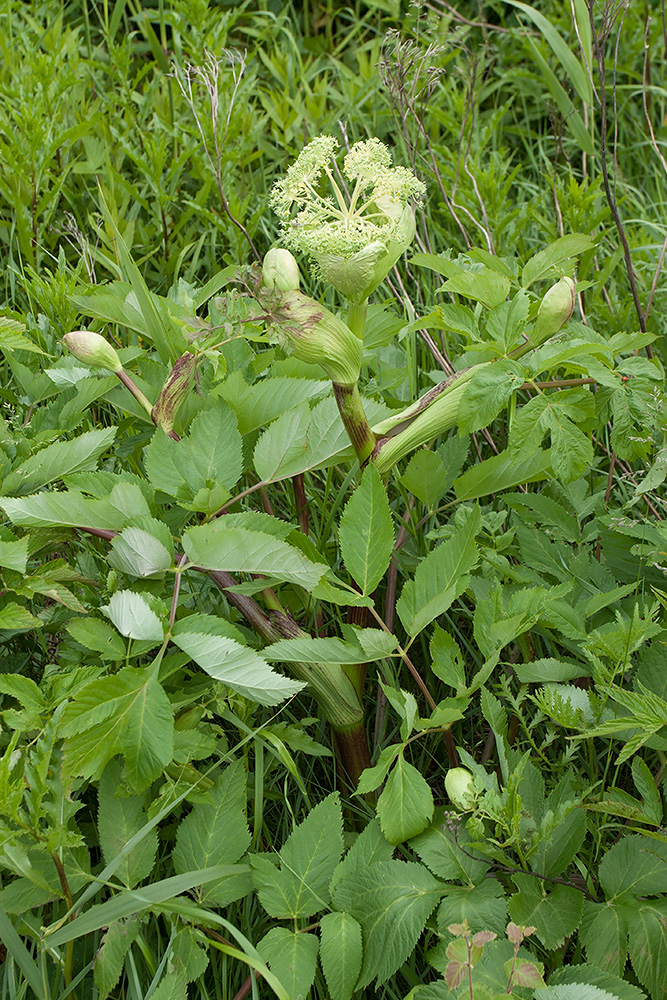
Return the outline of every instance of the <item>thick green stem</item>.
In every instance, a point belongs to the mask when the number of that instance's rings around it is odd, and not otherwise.
[[[352,332],[363,342],[363,336],[366,317],[368,300],[364,299],[361,303],[357,304],[351,303],[348,310],[347,321],[347,325]]]
[[[377,443],[366,416],[357,383],[347,385],[333,382],[333,388],[340,415],[361,466],[365,465]]]
[[[379,440],[373,452],[372,459],[381,476],[386,476],[393,466],[401,459],[434,438],[450,429],[456,424],[461,399],[465,391],[469,377],[464,377],[455,381],[428,406],[413,419],[395,436]]]

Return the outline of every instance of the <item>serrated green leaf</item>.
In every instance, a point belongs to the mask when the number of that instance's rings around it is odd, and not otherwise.
[[[627,955],[627,943],[629,923],[633,913],[633,905],[617,904],[599,904],[587,901],[585,905],[580,935],[581,940],[585,948],[587,960],[594,965],[613,974],[622,976],[626,965]]]
[[[223,620],[212,616],[194,615],[179,621],[172,631],[172,641],[211,676],[252,700],[264,705],[275,705],[303,689],[304,685],[276,673],[269,665],[266,660],[252,649],[243,645],[234,637],[240,633]]]
[[[144,453],[147,475],[153,487],[175,497],[184,508],[211,514],[229,497],[229,491],[236,485],[243,469],[242,440],[237,427],[236,416],[229,406],[220,399],[212,405],[200,412],[191,423],[186,436],[179,441],[174,441],[158,428]]]
[[[161,642],[164,635],[163,625],[157,615],[152,609],[143,595],[129,590],[113,593],[108,605],[101,605],[100,609],[112,622],[123,636],[134,639]]]
[[[556,240],[547,247],[533,255],[525,265],[522,272],[522,284],[524,288],[529,287],[533,282],[549,275],[554,268],[560,268],[573,258],[595,247],[595,243],[589,235],[575,233],[567,235]],[[515,0],[508,0],[516,5]]]
[[[350,914],[342,912],[332,912],[325,915],[320,922],[320,961],[332,1000],[351,1000],[361,967],[362,955],[362,935],[361,926]]]
[[[644,992],[638,987],[593,965],[587,964],[578,964],[556,970],[550,977],[550,985],[586,984],[595,986],[606,991],[618,1000],[647,1000]]]
[[[608,900],[612,901],[628,896],[656,895],[667,892],[667,844],[638,834],[625,837],[604,853],[598,872],[600,883]]]
[[[44,351],[33,341],[22,335],[26,328],[25,324],[19,322],[7,316],[0,316],[0,349],[4,352],[12,352],[16,350],[26,351],[42,355],[44,355]]]
[[[409,636],[415,636],[440,614],[447,610],[468,585],[470,572],[476,564],[479,558],[475,537],[481,527],[481,515],[478,508],[473,508],[465,525],[448,540],[440,544],[427,555],[418,566],[413,580],[409,580],[405,583],[397,605],[397,612]]]
[[[126,644],[115,629],[103,622],[88,615],[86,618],[74,619],[67,624],[67,630],[75,640],[87,648],[99,653],[103,659],[114,661],[123,660],[126,655]]]
[[[300,378],[275,376],[258,382],[251,386],[247,384],[239,372],[233,373],[220,385],[215,388],[214,392],[225,400],[237,415],[239,430],[242,435],[266,427],[284,413],[295,408],[304,403],[330,392],[331,385],[329,381]]]
[[[478,368],[465,388],[459,405],[458,418],[459,429],[465,433],[471,433],[486,427],[502,411],[514,392],[520,388],[524,380],[524,374],[519,365],[508,360],[502,359],[492,364]]]
[[[119,752],[124,752],[129,781],[139,791],[143,790],[171,760],[173,744],[173,718],[169,700],[154,675],[144,668],[125,667],[114,676],[97,679],[80,690],[67,705],[61,718],[60,731],[66,738],[64,771],[66,775],[98,778],[109,760]]]
[[[69,441],[56,442],[42,449],[27,459],[11,472],[3,481],[3,488],[9,495],[24,496],[69,474],[96,469],[98,458],[112,445],[116,432],[115,426],[103,429],[88,431]]]
[[[542,988],[539,991],[540,1000],[619,1000],[614,995],[594,985],[578,982],[572,984]]]
[[[485,930],[493,932],[500,937],[504,935],[507,922],[507,904],[502,886],[495,879],[488,879],[475,886],[464,887],[452,885],[448,886],[447,893],[440,904],[437,917],[439,933],[446,939],[449,925],[453,923],[462,923],[465,919],[473,933]]]
[[[23,707],[34,710],[38,712],[44,709],[45,705],[44,696],[35,681],[21,674],[0,674],[0,693],[9,695],[19,701]]]
[[[652,1000],[667,1000],[667,980],[664,973],[667,968],[667,901],[663,899],[658,901],[642,902],[633,913],[630,923],[629,934],[629,954],[633,969],[639,980],[647,989]]]
[[[290,639],[280,640],[266,647],[261,651],[267,660],[277,662],[301,662],[334,664],[338,663],[347,664],[373,662],[382,657],[389,656],[396,650],[397,639],[393,636],[378,630],[364,630],[377,632],[376,644],[365,651],[362,645],[334,637],[322,638],[313,638],[306,636]]]
[[[85,497],[78,489],[54,493],[43,492],[23,499],[19,498],[0,497],[0,505],[14,524],[31,527],[85,526],[120,531],[131,520],[136,517],[150,516],[150,511],[140,487],[129,483],[118,483],[107,497],[98,500]]]
[[[394,531],[386,491],[374,463],[369,463],[363,473],[361,482],[346,505],[342,515],[339,528],[341,551],[346,568],[365,595],[374,591],[389,566],[394,544]]]
[[[327,907],[329,902],[329,882],[343,852],[342,815],[338,793],[333,793],[311,811],[308,816],[292,833],[279,852],[280,870],[265,858],[252,856],[253,879],[260,901],[270,916],[283,918],[311,916]]]
[[[412,952],[429,916],[446,888],[421,865],[412,862],[387,861],[376,863],[339,881],[333,893],[333,901],[337,909],[351,914],[362,926],[364,945],[363,963],[356,989],[366,987],[375,976],[378,985],[385,981],[399,968]]]
[[[660,792],[646,763],[640,757],[634,756],[632,763],[632,774],[635,785],[644,802],[644,809],[656,825],[661,825],[663,816],[663,806]]]
[[[433,508],[448,488],[448,476],[441,456],[436,452],[426,449],[422,449],[413,454],[400,480],[403,486],[425,504],[428,508]]]
[[[114,795],[120,783],[120,767],[116,761],[110,761],[101,777],[98,788],[98,836],[105,864],[109,864],[141,829],[148,820],[140,796],[118,797]],[[155,862],[158,844],[157,831],[151,828],[139,844],[126,855],[116,869],[117,876],[124,885],[133,888],[150,875]]]
[[[459,880],[472,885],[477,884],[483,879],[491,864],[487,859],[472,849],[468,842],[470,838],[463,824],[458,821],[451,822],[449,817],[445,817],[443,808],[439,808],[436,812],[431,828],[412,840],[410,845],[433,873],[439,877],[451,881]]]
[[[27,565],[29,539],[27,535],[22,538],[15,540],[0,540],[0,567],[13,570],[24,575]]]
[[[519,484],[536,482],[548,478],[553,473],[549,451],[538,451],[524,456],[504,451],[470,468],[453,483],[457,499],[461,501],[477,499],[481,497],[515,487]]]
[[[308,403],[304,401],[293,409],[288,411],[272,422],[258,440],[254,453],[254,466],[261,479],[267,482],[300,472],[307,463],[306,458],[308,451],[307,432],[312,418]]]
[[[262,532],[227,526],[223,517],[215,521],[189,529],[183,534],[182,545],[189,559],[194,563],[205,568],[230,572],[258,573],[295,583],[307,589],[313,588],[327,571],[325,564],[311,562],[296,548],[276,537]]]
[[[0,629],[23,631],[38,627],[42,627],[42,622],[30,613],[27,608],[11,601],[0,608]]]
[[[555,877],[563,875],[580,849],[586,836],[586,814],[584,808],[573,808],[554,826],[554,814],[550,812],[544,816],[538,834],[538,848],[530,857],[530,865],[533,871],[548,877]]]
[[[514,875],[513,879],[519,891],[510,897],[508,907],[510,918],[520,926],[535,926],[537,935],[547,948],[552,949],[559,947],[565,938],[573,933],[579,925],[583,911],[584,895],[573,887],[558,884],[546,892],[542,880],[525,875]]]
[[[125,957],[140,929],[139,919],[135,917],[128,920],[115,922],[107,929],[94,961],[94,974],[95,984],[102,1000],[107,997],[118,981],[122,973]]]
[[[110,566],[135,577],[149,577],[164,572],[173,565],[173,555],[153,533],[138,527],[127,527],[111,540],[111,550],[107,558]]]
[[[394,849],[393,845],[389,844],[382,834],[377,817],[371,821],[357,838],[342,860],[335,869],[330,882],[330,891],[333,892],[338,882],[344,877],[351,877],[356,871],[361,870],[379,861],[388,861],[393,857]]]
[[[284,928],[272,928],[257,945],[258,951],[286,989],[291,1000],[304,1000],[309,993],[315,977],[319,942],[314,934],[298,934]]]
[[[219,864],[232,864],[239,860],[248,848],[251,839],[245,815],[245,774],[242,762],[235,762],[223,771],[208,794],[207,801],[196,803],[190,813],[181,822],[178,828],[173,856],[174,866],[177,874],[184,874],[189,870],[206,868]],[[217,882],[211,882],[199,892],[201,902],[212,901],[220,905],[225,905],[252,889],[252,883],[247,873]]]
[[[421,833],[431,821],[434,808],[433,795],[427,782],[418,770],[405,760],[401,753],[387,780],[377,803],[377,811],[383,834],[390,843],[398,844]]]

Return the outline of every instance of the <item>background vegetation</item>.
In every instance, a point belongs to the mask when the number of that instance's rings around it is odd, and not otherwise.
[[[143,998],[350,997],[432,1000],[453,996],[599,1000],[667,997],[667,835],[665,828],[667,713],[664,351],[667,172],[664,12],[657,3],[518,2],[228,3],[205,0],[4,1],[0,6],[1,504],[6,516],[0,531],[0,920],[2,996]],[[267,337],[233,272],[259,262],[278,238],[278,221],[268,206],[269,190],[308,141],[331,133],[345,146],[376,135],[427,185],[413,246],[373,296],[364,333],[362,388],[374,424],[463,366],[514,357],[518,330],[489,317],[501,301],[525,299],[529,325],[547,288],[577,267],[577,307],[560,340],[504,380],[481,383],[448,432],[397,465],[387,487],[360,470],[343,440],[314,447],[331,391],[319,368],[289,357]],[[287,679],[295,647],[266,650],[287,635],[266,630],[282,616],[298,624],[300,640],[341,639],[330,665],[368,663],[368,678],[354,674],[372,770],[355,774],[325,695]],[[175,423],[180,458],[171,469],[162,433],[112,374],[86,371],[62,346],[62,336],[83,326],[103,332],[148,400],[155,402],[184,343],[201,358]],[[241,530],[279,539],[275,563],[239,563],[240,591],[218,573],[177,572],[184,545],[205,564],[195,532],[227,503]],[[447,797],[444,774],[461,763],[474,775],[470,799]],[[301,420],[312,438],[290,462],[270,464]],[[242,653],[245,684],[214,672],[223,648]],[[335,311],[342,299],[302,267],[303,289]],[[364,532],[375,541],[364,561],[354,564]]]

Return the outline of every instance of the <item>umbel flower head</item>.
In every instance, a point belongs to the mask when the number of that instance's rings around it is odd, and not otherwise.
[[[415,231],[414,211],[411,202],[421,200],[425,187],[406,167],[391,167],[391,153],[377,137],[352,145],[343,162],[343,172],[350,184],[349,196],[345,194],[336,180],[332,167],[334,153],[339,144],[333,136],[319,136],[307,145],[283,178],[273,186],[270,203],[281,219],[283,241],[290,249],[304,253],[309,259],[314,276],[324,278],[354,303],[361,303],[377,287],[412,241]],[[319,190],[322,174],[328,179],[332,194],[322,194]]]

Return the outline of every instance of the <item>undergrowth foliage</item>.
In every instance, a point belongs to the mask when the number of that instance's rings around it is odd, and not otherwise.
[[[80,3],[8,4],[0,14],[1,247],[5,257],[0,438],[0,957],[3,997],[336,1000],[378,996],[390,1000],[667,1000],[667,683],[664,353],[664,93],[651,82],[653,62],[666,51],[658,10],[643,23],[627,4],[403,4],[128,2]]]

